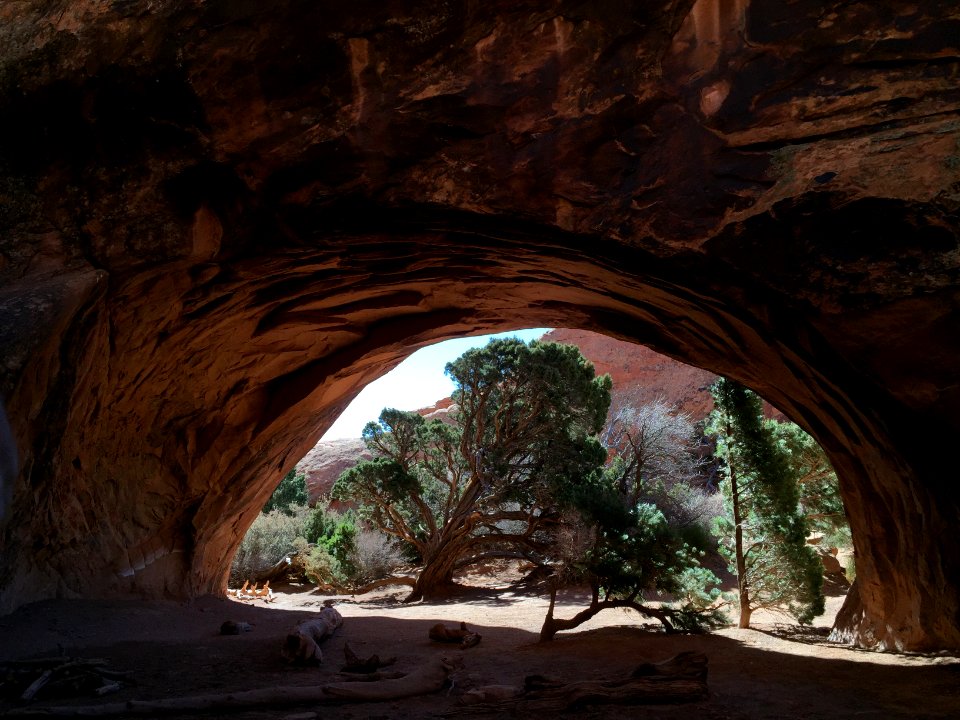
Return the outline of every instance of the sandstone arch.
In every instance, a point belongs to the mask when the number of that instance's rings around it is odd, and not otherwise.
[[[860,601],[841,630],[862,645],[905,648],[960,647],[960,505],[941,460],[960,424],[958,199],[960,194],[959,12],[943,3],[858,4],[723,0],[623,6],[534,1],[477,9],[422,0],[399,14],[372,2],[333,10],[291,0],[271,7],[199,0],[186,5],[18,4],[4,10],[0,59],[0,202],[0,380],[23,465],[0,558],[2,608],[53,595],[143,592],[184,596],[219,590],[234,544],[270,491],[269,480],[293,464],[361,386],[420,344],[451,335],[539,324],[601,330],[744,381],[815,433],[841,474],[857,545]]]

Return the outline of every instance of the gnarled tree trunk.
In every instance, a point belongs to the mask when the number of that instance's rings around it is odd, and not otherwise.
[[[425,565],[416,580],[413,588],[409,595],[405,598],[403,602],[413,602],[427,598],[442,597],[448,595],[455,585],[453,581],[453,575],[457,562],[462,554],[461,543],[449,543],[444,545],[430,558],[425,560]]]
[[[579,626],[604,610],[616,608],[630,608],[645,616],[654,618],[660,621],[668,633],[673,632],[674,628],[666,614],[657,609],[640,604],[631,599],[609,599],[601,601],[599,597],[599,587],[592,586],[592,593],[591,602],[589,606],[569,619],[555,618],[554,612],[557,590],[556,586],[551,586],[550,603],[541,629],[539,642],[551,642],[557,632],[572,629]]]

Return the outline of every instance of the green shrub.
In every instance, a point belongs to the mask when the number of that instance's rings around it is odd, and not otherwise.
[[[259,514],[242,540],[232,563],[229,581],[231,585],[236,586],[270,568],[293,550],[295,539],[304,537],[305,523],[311,510],[305,506],[291,506],[292,516],[280,510]]]
[[[303,547],[298,556],[299,563],[306,578],[310,582],[318,585],[339,587],[347,583],[348,579],[344,574],[341,565],[337,559],[322,546],[318,545],[307,546],[305,542]]]
[[[317,507],[309,517],[306,523],[304,535],[308,542],[313,543],[321,547],[336,561],[343,574],[349,578],[355,571],[353,558],[356,552],[357,522],[356,516],[351,510],[343,514],[321,507],[322,503],[318,503]]]

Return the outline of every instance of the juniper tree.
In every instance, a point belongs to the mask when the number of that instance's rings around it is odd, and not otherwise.
[[[289,516],[295,515],[295,506],[305,506],[308,502],[305,473],[299,472],[293,467],[282,479],[262,509],[262,513],[268,513],[276,509]]]
[[[824,612],[821,562],[806,541],[807,527],[799,505],[798,476],[786,452],[778,446],[772,431],[763,421],[762,402],[758,396],[736,382],[721,378],[711,387],[715,406],[709,426],[718,438],[718,453],[726,462],[724,491],[730,515],[719,520],[717,526],[725,541],[721,546],[738,578],[739,628],[749,627],[752,613],[759,608],[784,608],[803,624]]]
[[[518,555],[538,557],[549,549],[549,531],[557,526],[560,500],[601,468],[606,453],[595,436],[603,426],[610,400],[610,378],[596,378],[593,367],[574,346],[507,339],[491,341],[486,347],[470,350],[445,368],[455,383],[453,425],[426,420],[415,413],[386,409],[362,431],[364,441],[373,457],[344,472],[334,486],[333,497],[357,501],[368,519],[386,533],[403,540],[415,549],[423,565],[408,600],[438,594],[451,584],[455,569],[488,557]]]
[[[660,401],[638,407],[624,406],[613,411],[601,436],[611,456],[607,466],[587,483],[577,486],[569,498],[567,521],[561,534],[560,555],[551,587],[550,605],[540,633],[541,641],[550,641],[557,631],[573,629],[605,609],[628,608],[660,621],[668,631],[696,629],[717,624],[723,618],[714,607],[719,579],[698,562],[704,550],[691,542],[691,529],[705,520],[704,509],[713,503],[693,485],[698,477],[698,462],[694,453],[693,429],[685,415],[672,412]],[[569,619],[554,617],[557,588],[563,584],[585,584],[591,588],[590,605]],[[663,603],[663,594],[671,594],[673,602]]]

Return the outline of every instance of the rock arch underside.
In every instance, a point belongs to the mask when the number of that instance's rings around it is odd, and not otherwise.
[[[0,10],[0,384],[20,459],[0,552],[0,609],[44,598],[133,594],[182,597],[221,592],[234,549],[279,477],[303,455],[359,389],[417,347],[450,336],[533,326],[585,328],[642,344],[750,385],[816,436],[836,464],[854,535],[858,578],[834,632],[869,648],[960,648],[960,517],[954,448],[960,428],[960,11],[955,3],[716,0],[644,2],[248,2],[192,0],[165,3],[7,2]]]

